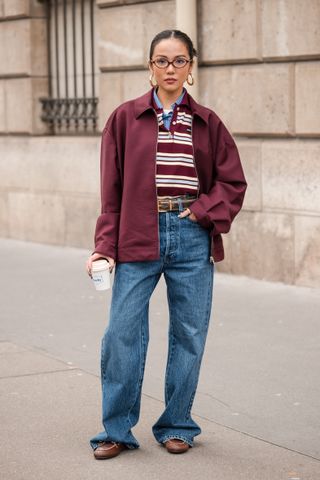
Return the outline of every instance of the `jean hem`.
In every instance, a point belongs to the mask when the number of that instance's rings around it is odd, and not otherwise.
[[[172,439],[178,439],[183,441],[189,445],[191,447],[193,447],[193,440],[191,440],[187,438],[182,435],[174,434],[170,435],[167,435],[160,440],[157,441],[160,443],[164,443],[169,440]]]
[[[90,442],[90,444],[93,450],[97,450],[95,449],[98,448],[100,442],[111,442],[114,440],[107,439],[109,440],[105,440],[96,442]],[[135,445],[117,441],[116,443],[123,443],[127,448],[131,450],[137,449],[141,446],[139,445]]]

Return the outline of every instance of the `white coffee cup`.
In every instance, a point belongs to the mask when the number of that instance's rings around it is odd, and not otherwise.
[[[101,290],[106,290],[110,288],[110,279],[109,262],[105,259],[100,259],[93,262],[92,263],[92,270],[91,268],[92,279],[94,283],[96,290],[103,291]]]

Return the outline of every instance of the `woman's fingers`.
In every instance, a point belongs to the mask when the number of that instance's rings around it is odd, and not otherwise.
[[[179,217],[179,218],[183,218],[187,216],[193,221],[197,222],[197,218],[194,213],[191,212],[189,208],[186,208],[184,211],[180,212]]]
[[[91,271],[92,267],[92,261],[90,256],[86,263],[86,269],[89,276],[92,277]]]
[[[112,272],[115,265],[115,260],[112,258],[98,253],[94,253],[87,259],[86,264],[86,269],[88,274],[92,279],[92,263],[100,258],[107,259],[107,260],[109,264],[109,269],[110,273]]]
[[[109,265],[109,270],[111,274],[115,265],[115,263],[114,259],[110,257],[106,257],[107,261],[108,259]]]
[[[194,214],[194,213],[191,212],[189,216],[189,218],[193,221],[197,222],[197,218]]]
[[[181,218],[183,218],[191,214],[191,210],[190,212],[189,208],[186,208],[184,211],[180,212],[178,216]]]

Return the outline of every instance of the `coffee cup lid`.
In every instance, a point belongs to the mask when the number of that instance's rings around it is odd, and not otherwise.
[[[108,268],[109,262],[105,259],[99,259],[101,260],[97,260],[93,262],[92,263],[92,270],[95,271],[99,271],[104,270]]]

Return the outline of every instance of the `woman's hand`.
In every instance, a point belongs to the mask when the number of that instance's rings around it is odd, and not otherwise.
[[[100,258],[102,258],[107,259],[107,260],[109,263],[109,267],[110,273],[112,272],[115,265],[115,261],[113,258],[105,256],[105,255],[97,253],[93,253],[88,259],[86,263],[86,269],[88,274],[92,279],[92,272],[91,274],[92,267],[92,263]]]
[[[189,208],[187,208],[177,216],[181,217],[179,218],[185,218],[183,217],[189,216],[190,220],[197,222],[197,218],[194,213],[191,212]]]

